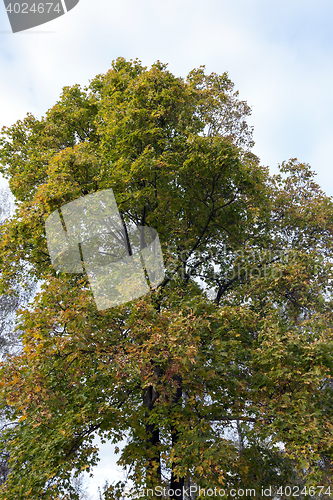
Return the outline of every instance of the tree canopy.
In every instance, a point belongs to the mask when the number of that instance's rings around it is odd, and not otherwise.
[[[33,303],[21,310],[18,324],[24,350],[3,363],[0,383],[2,405],[13,425],[2,435],[2,449],[10,454],[10,474],[0,493],[5,500],[78,498],[71,488],[71,477],[97,464],[96,434],[116,445],[126,437],[127,443],[120,451],[119,465],[124,466],[137,494],[150,499],[147,489],[166,485],[172,498],[183,499],[183,487],[193,484],[202,488],[255,488],[258,497],[262,487],[272,486],[274,492],[286,483],[300,486],[306,498],[311,485],[331,485],[333,450],[332,348],[333,344],[331,265],[333,204],[316,183],[310,167],[293,159],[280,165],[280,174],[273,177],[252,152],[252,131],[246,121],[251,109],[239,97],[227,75],[206,74],[203,67],[193,70],[186,79],[173,76],[160,61],[148,69],[139,62],[118,58],[106,74],[95,77],[87,88],[65,87],[59,100],[40,120],[30,114],[12,126],[2,128],[0,144],[1,172],[7,177],[18,208],[3,226],[0,247],[1,293],[14,294],[18,283],[27,288],[40,281],[41,288]],[[52,269],[45,233],[45,220],[56,209],[83,196],[112,187],[125,225],[148,226],[157,230],[164,254],[165,280],[145,296],[115,308],[97,311],[86,274],[65,274]],[[104,494],[106,499],[116,498],[124,485],[111,485]]]

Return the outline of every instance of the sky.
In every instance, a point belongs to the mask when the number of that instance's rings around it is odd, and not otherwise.
[[[0,0],[0,127],[13,124],[30,112],[40,118],[57,101],[63,87],[79,83],[84,87],[95,75],[108,71],[113,60],[121,56],[127,59],[139,59],[148,67],[157,60],[168,63],[168,69],[177,76],[185,76],[194,68],[205,64],[207,72],[228,73],[242,100],[246,100],[253,110],[248,123],[254,126],[255,153],[259,156],[262,164],[269,167],[272,173],[276,173],[278,164],[291,158],[308,163],[317,174],[316,181],[329,196],[333,196],[333,3],[329,0],[189,0],[80,0],[77,6],[65,15],[46,24],[20,33],[12,33],[3,2]],[[118,474],[111,448],[103,447],[102,461],[89,487],[92,492],[108,478],[112,480]]]

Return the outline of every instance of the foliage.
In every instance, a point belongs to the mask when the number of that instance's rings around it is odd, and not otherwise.
[[[203,67],[192,71],[186,79],[174,77],[160,61],[147,70],[140,62],[118,59],[107,74],[97,76],[86,89],[66,86],[60,99],[40,121],[31,115],[2,131],[0,161],[18,205],[15,214],[5,225],[0,246],[1,290],[10,294],[17,282],[28,284],[32,279],[44,283],[32,306],[21,310],[19,328],[22,333],[23,352],[3,363],[1,385],[2,401],[9,409],[8,417],[20,421],[2,437],[11,457],[11,473],[0,494],[0,499],[56,499],[69,490],[72,498],[78,498],[71,484],[72,474],[90,470],[99,460],[94,435],[117,444],[125,437],[129,438],[119,460],[134,483],[136,492],[163,484],[175,488],[191,482],[203,487],[253,487],[260,497],[261,486],[286,484],[330,484],[332,452],[332,304],[331,295],[332,203],[314,182],[310,167],[293,160],[281,165],[281,175],[272,177],[251,152],[252,138],[246,119],[251,110],[238,98],[227,75],[206,75]],[[113,309],[97,311],[85,274],[72,275],[56,272],[50,264],[44,228],[45,219],[53,210],[79,197],[112,187],[125,222],[156,228],[164,251],[166,279],[146,296]],[[122,484],[110,486],[104,498],[118,498]],[[232,438],[236,428],[238,441]]]
[[[8,353],[18,352],[20,348],[19,331],[15,330],[15,325],[16,313],[20,307],[25,306],[32,298],[36,291],[36,284],[32,280],[25,286],[21,286],[20,281],[13,279],[12,286],[9,292],[4,294],[0,295],[0,348],[2,357]],[[0,211],[0,221],[1,235],[6,234],[6,223],[15,210],[14,198],[9,188],[6,186],[0,189],[0,198],[1,202]]]

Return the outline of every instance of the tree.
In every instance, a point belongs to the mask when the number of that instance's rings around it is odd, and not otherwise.
[[[18,308],[20,303],[24,303],[24,292],[16,287],[15,294],[7,295],[0,295],[0,342],[1,354],[2,356],[7,352],[9,348],[13,348],[18,342],[17,336],[12,334],[10,337],[9,333],[12,329],[15,312]],[[8,218],[14,212],[14,199],[8,187],[3,187],[0,191],[0,198],[1,202],[0,213],[0,225],[2,228]]]
[[[22,289],[17,282],[12,290],[12,294],[4,294],[0,296],[0,354],[2,359],[6,359],[6,357],[9,353],[13,354],[19,352],[21,348],[19,333],[15,328],[16,313],[19,308],[26,305],[35,291],[35,287],[30,285],[29,290]],[[14,198],[8,187],[4,187],[0,189],[0,198],[1,202],[0,211],[0,224],[2,228],[7,220],[14,211]],[[9,454],[5,447],[0,454],[0,484],[6,483],[9,472]],[[6,407],[1,410],[0,415],[1,426],[0,431],[1,432],[12,424],[6,417],[10,409]]]
[[[2,400],[18,424],[3,436],[4,446],[10,450],[11,472],[0,493],[0,499],[59,498],[67,492],[78,498],[71,483],[72,474],[89,471],[99,458],[93,439],[96,434],[116,444],[125,436],[129,439],[119,459],[143,497],[153,496],[148,490],[164,486],[170,498],[183,499],[183,487],[189,484],[204,488],[234,488],[255,488],[259,497],[262,486],[271,485],[275,489],[289,481],[299,485],[329,484],[332,455],[332,319],[330,255],[332,244],[332,203],[314,182],[310,167],[292,160],[282,165],[281,175],[272,177],[251,152],[251,129],[245,124],[250,108],[239,100],[227,75],[205,74],[203,67],[192,71],[186,79],[174,77],[160,61],[147,70],[138,60],[129,62],[119,58],[107,74],[95,77],[87,88],[65,87],[61,98],[40,121],[31,115],[2,131],[0,160],[18,205],[15,214],[6,225],[0,251],[3,291],[11,292],[15,282],[42,281],[41,290],[30,307],[21,311],[19,324],[24,350],[2,365]],[[56,209],[77,198],[112,187],[125,225],[149,226],[157,230],[163,248],[166,276],[160,286],[144,297],[109,310],[97,311],[86,274],[64,274],[52,269],[45,236],[45,219]],[[104,492],[105,499],[117,498],[123,485],[119,484]],[[237,429],[238,442],[230,433]]]
[[[85,485],[85,479],[82,474],[78,476],[77,476],[72,479],[72,485],[74,490],[76,494],[80,500],[92,500],[91,494],[87,493],[87,488]],[[66,498],[71,498],[70,496]],[[64,499],[65,500],[66,496]]]
[[[0,349],[2,358],[7,354],[17,352],[21,347],[19,337],[19,333],[15,328],[16,313],[19,308],[25,306],[32,298],[36,291],[36,284],[30,281],[28,287],[22,287],[17,280],[13,280],[10,294],[4,294],[0,295]],[[14,212],[15,208],[14,198],[8,186],[0,188],[0,198],[1,202],[0,211],[0,225],[2,234],[6,233],[5,225],[7,221]]]

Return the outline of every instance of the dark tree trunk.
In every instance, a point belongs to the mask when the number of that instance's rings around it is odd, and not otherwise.
[[[157,462],[158,465],[155,473],[151,479],[147,481],[147,488],[153,488],[158,485],[161,485],[161,476],[160,453],[158,449],[159,439],[159,430],[154,424],[146,423],[146,435],[147,437],[146,446],[149,456],[147,470],[150,474]],[[159,396],[158,392],[154,388],[153,386],[149,386],[145,391],[143,398],[143,402],[148,411],[147,410],[146,417],[148,418],[150,413],[153,408],[155,403]]]

